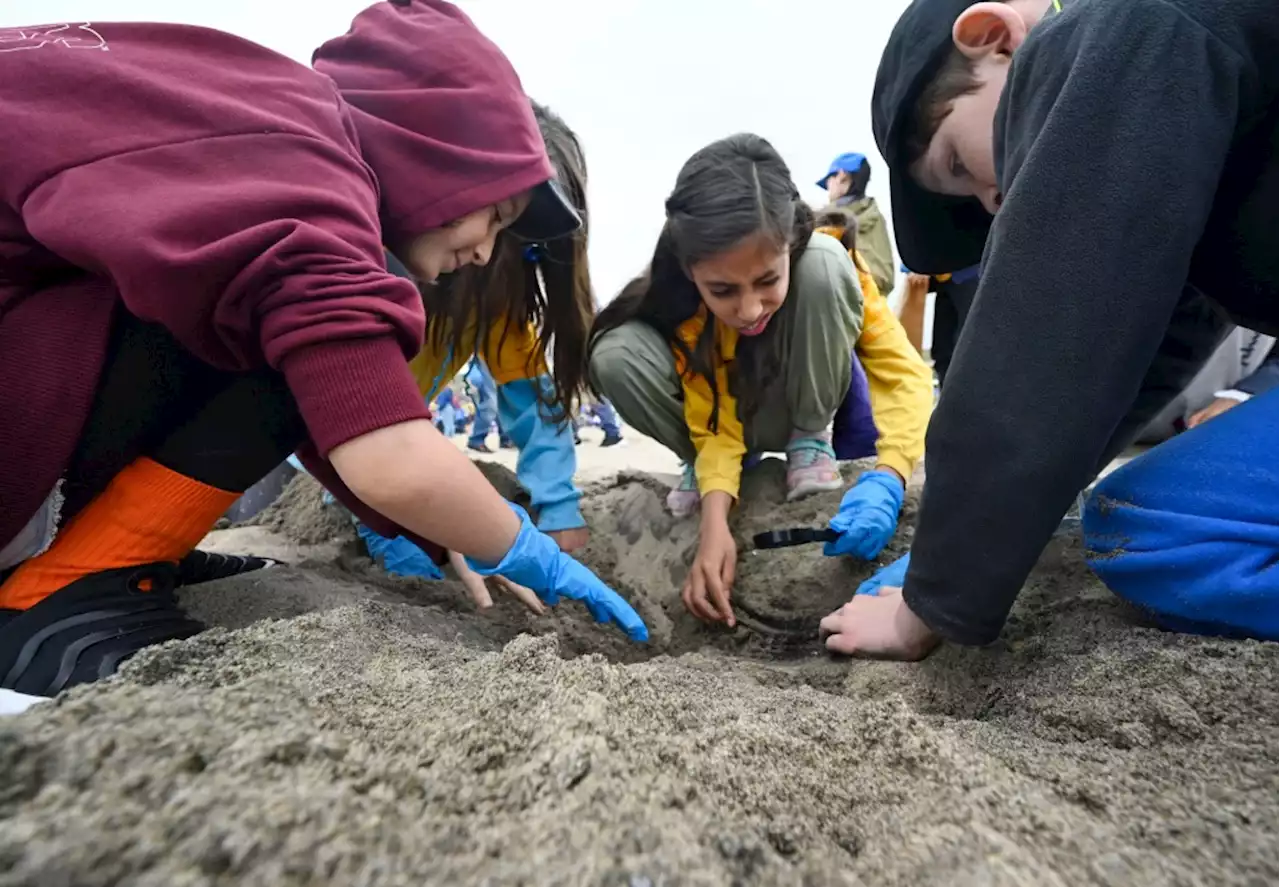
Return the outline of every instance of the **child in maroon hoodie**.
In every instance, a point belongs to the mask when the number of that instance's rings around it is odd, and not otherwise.
[[[199,631],[173,598],[177,566],[237,496],[295,449],[314,475],[375,530],[462,552],[481,573],[500,573],[554,603],[560,595],[581,599],[599,621],[614,620],[638,641],[647,633],[635,611],[498,495],[464,456],[434,430],[407,363],[423,346],[424,309],[416,287],[385,270],[384,245],[421,281],[487,259],[501,228],[538,241],[566,235],[581,223],[557,186],[531,108],[508,61],[457,8],[440,0],[394,0],[366,9],[346,34],[320,47],[311,70],[254,44],[217,31],[163,24],[56,25],[11,30],[0,44],[0,129],[23,137],[0,156],[0,569],[0,687],[43,696],[112,673],[121,660],[144,646]]]

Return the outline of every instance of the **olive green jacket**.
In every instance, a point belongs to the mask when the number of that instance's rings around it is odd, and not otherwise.
[[[847,205],[858,217],[857,249],[867,265],[882,295],[887,296],[894,289],[896,264],[887,225],[873,197],[865,197]]]

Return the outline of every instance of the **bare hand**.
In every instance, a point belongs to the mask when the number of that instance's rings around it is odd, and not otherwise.
[[[827,650],[852,656],[909,661],[924,659],[942,640],[913,613],[904,600],[901,588],[881,587],[876,594],[857,595],[842,607],[821,620],[819,637],[825,637]]]
[[[736,544],[726,522],[704,519],[701,540],[698,551],[684,585],[681,598],[689,612],[703,621],[724,623],[733,628],[737,623],[730,604],[731,591],[736,571]]]
[[[1217,398],[1207,406],[1191,415],[1187,421],[1187,428],[1194,428],[1201,424],[1226,412],[1241,402],[1232,398]]]
[[[550,536],[557,542],[562,552],[572,553],[585,547],[590,539],[588,527],[580,527],[554,531],[550,531],[546,534]]]
[[[494,605],[484,578],[470,569],[462,555],[456,552],[449,551],[449,561],[478,609],[486,610]],[[537,615],[546,614],[546,607],[532,590],[512,582],[501,576],[494,577],[499,588],[513,595],[530,610]]]

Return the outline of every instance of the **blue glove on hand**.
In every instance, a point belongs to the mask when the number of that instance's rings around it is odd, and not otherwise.
[[[583,602],[597,622],[614,622],[634,641],[643,642],[648,640],[648,631],[643,621],[624,599],[608,587],[587,568],[562,551],[552,538],[536,529],[525,511],[512,503],[508,503],[521,520],[521,527],[515,542],[499,564],[486,566],[467,558],[468,565],[482,576],[499,575],[533,590],[544,603],[553,607],[561,596]]]
[[[828,556],[850,555],[867,561],[876,557],[890,540],[895,532],[904,497],[904,488],[897,476],[887,471],[869,471],[863,473],[855,484],[843,497],[838,513],[830,522],[830,528],[842,534],[836,541],[825,543],[824,554]]]
[[[904,585],[906,575],[910,561],[910,554],[908,553],[876,573],[857,587],[855,595],[876,595],[881,587],[895,587],[900,588]]]
[[[362,523],[357,523],[357,530],[366,547],[371,558],[389,573],[401,576],[439,580],[444,578],[440,569],[428,555],[414,543],[400,535],[392,539],[380,535]]]

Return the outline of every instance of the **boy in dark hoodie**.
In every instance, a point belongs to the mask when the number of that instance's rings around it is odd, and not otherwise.
[[[1078,491],[1186,382],[1221,339],[1228,316],[1246,327],[1274,335],[1277,323],[1277,9],[1271,0],[1015,0],[1008,3],[916,0],[901,17],[882,58],[873,100],[873,130],[890,169],[896,235],[904,263],[923,274],[982,264],[983,275],[927,439],[927,485],[909,563],[895,566],[900,589],[883,586],[875,596],[859,596],[822,622],[832,650],[900,658],[922,658],[941,638],[972,645],[993,641],[1043,546]],[[1161,446],[1100,482],[1083,521],[1094,570],[1117,593],[1155,612],[1170,627],[1272,638],[1277,636],[1277,399],[1273,390]]]
[[[441,546],[468,556],[481,573],[500,573],[554,603],[561,595],[582,600],[599,620],[613,619],[638,640],[645,627],[629,606],[498,495],[466,458],[434,430],[407,361],[423,348],[425,313],[417,287],[387,271],[384,245],[421,281],[488,259],[500,229],[541,241],[571,234],[581,222],[558,187],[528,99],[508,61],[455,6],[440,0],[378,2],[314,55],[314,71],[228,33],[168,24],[55,25],[10,30],[0,47],[0,128],[23,137],[0,156],[0,465],[0,688],[41,696],[103,677],[139,648],[200,630],[175,603],[178,566],[236,497],[293,451],[338,498],[383,535],[405,535],[439,556]]]

